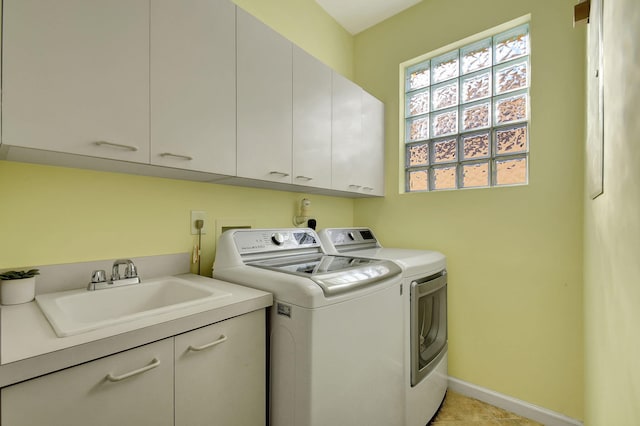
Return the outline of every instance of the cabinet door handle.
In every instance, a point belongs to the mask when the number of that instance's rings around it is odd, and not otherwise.
[[[363,186],[363,190],[366,191],[373,191],[374,189],[375,188],[365,186],[364,188]]]
[[[165,152],[158,154],[162,157],[171,157],[188,160],[189,161],[193,160],[193,157],[186,155],[177,154],[166,152]]]
[[[153,358],[150,364],[141,368],[137,369],[121,375],[115,376],[110,373],[106,376],[106,379],[111,382],[118,382],[134,376],[138,375],[155,368],[159,366],[161,362],[157,358]]]
[[[361,188],[361,185],[350,184],[348,187],[351,189],[357,189]]]
[[[272,175],[276,175],[281,177],[285,177],[289,176],[289,174],[284,172],[276,171],[270,171],[269,174]]]
[[[139,149],[135,146],[127,145],[114,143],[106,141],[97,141],[93,143],[98,146],[103,146],[103,145],[111,147],[118,148],[130,151],[136,151]]]
[[[215,341],[200,346],[196,346],[190,345],[187,350],[194,351],[201,351],[212,347],[222,343],[226,341],[228,336],[222,335]]]
[[[296,179],[302,179],[306,181],[309,181],[313,179],[313,178],[305,176],[299,175],[301,176],[296,176]]]

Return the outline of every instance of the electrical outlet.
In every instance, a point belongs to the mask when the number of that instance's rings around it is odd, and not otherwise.
[[[191,235],[198,235],[198,230],[195,225],[195,220],[203,220],[203,226],[201,230],[201,235],[205,235],[207,230],[208,224],[206,217],[206,213],[203,211],[191,211]]]

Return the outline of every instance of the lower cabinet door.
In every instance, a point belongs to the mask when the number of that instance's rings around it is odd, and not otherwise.
[[[264,426],[266,422],[266,357],[265,334],[265,310],[260,310],[186,333],[175,337],[175,410],[176,426],[202,426],[207,425],[242,426]]]
[[[173,399],[173,338],[157,342],[7,387],[1,390],[1,426],[33,426],[37,425],[58,426],[168,426],[174,424]]]

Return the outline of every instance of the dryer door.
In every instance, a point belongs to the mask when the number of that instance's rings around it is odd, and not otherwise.
[[[442,273],[411,282],[411,385],[415,386],[433,369],[447,345],[447,283],[446,270]]]

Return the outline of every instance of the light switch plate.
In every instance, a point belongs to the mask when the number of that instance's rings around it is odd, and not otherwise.
[[[205,235],[207,230],[208,225],[208,221],[206,217],[206,212],[202,211],[191,211],[191,233],[192,235],[196,235],[198,234],[198,230],[195,226],[195,221],[198,220],[203,220],[204,225],[203,226],[201,232],[202,235]]]

